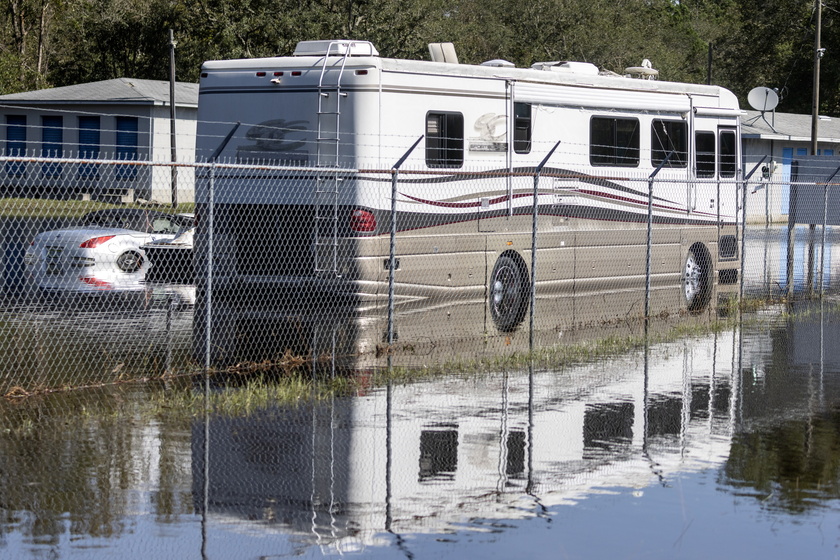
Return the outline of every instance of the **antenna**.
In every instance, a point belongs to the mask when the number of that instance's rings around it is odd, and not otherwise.
[[[767,124],[774,133],[778,133],[773,126],[765,117],[765,112],[770,111],[774,111],[779,102],[779,94],[774,90],[767,87],[756,87],[750,91],[747,98],[748,102],[755,110],[760,111],[760,115],[746,122],[745,124],[752,124],[760,118]]]

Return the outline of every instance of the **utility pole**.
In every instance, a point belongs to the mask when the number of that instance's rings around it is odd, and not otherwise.
[[[713,53],[713,44],[709,42],[708,46],[707,65],[707,85],[712,85],[712,75]]]
[[[817,155],[818,149],[819,107],[820,66],[820,61],[825,51],[821,46],[821,24],[822,0],[815,0],[816,8],[816,19],[815,40],[813,70],[812,118],[811,141],[811,155]]]
[[[812,114],[811,141],[811,148],[810,152],[812,156],[816,156],[818,152],[819,118],[819,95],[820,73],[820,61],[825,51],[821,47],[821,22],[822,0],[815,0],[815,8],[816,14],[813,73]],[[814,265],[814,252],[815,224],[809,224],[808,257],[808,270],[806,275],[807,291],[809,295],[813,295]]]
[[[175,48],[176,44],[173,30],[169,28],[170,64],[170,93],[169,97],[170,105],[170,121],[171,161],[173,165],[171,167],[171,204],[174,210],[177,206],[178,202],[177,197],[177,167],[174,165],[177,161],[176,136],[176,109],[175,86],[176,82],[175,71]]]

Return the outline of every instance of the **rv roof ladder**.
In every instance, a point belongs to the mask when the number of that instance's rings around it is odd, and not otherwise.
[[[347,95],[341,88],[341,82],[347,60],[351,53],[353,44],[345,42],[331,42],[323,58],[318,87],[317,135],[316,140],[316,165],[319,169],[316,181],[316,190],[314,200],[314,232],[313,247],[315,272],[320,275],[338,275],[338,211],[339,191],[342,180],[339,171],[341,99]],[[335,48],[340,54],[340,48],[345,47],[340,64],[330,65],[330,55]],[[337,74],[327,70],[331,66],[334,71],[338,65],[338,72],[335,80],[330,79]]]

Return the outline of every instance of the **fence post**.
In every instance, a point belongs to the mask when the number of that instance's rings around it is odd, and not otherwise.
[[[207,200],[207,245],[206,268],[205,303],[205,372],[209,373],[211,365],[212,329],[212,290],[213,268],[214,200],[216,162],[220,155],[231,139],[242,122],[237,121],[210,158],[210,164]]]
[[[651,174],[648,179],[648,196],[647,219],[646,253],[645,294],[644,317],[646,327],[649,321],[650,311],[650,295],[651,273],[652,247],[652,210],[653,188],[655,177],[666,164],[674,153],[672,149],[663,160]]]
[[[745,175],[742,181],[742,202],[741,206],[742,210],[741,221],[741,239],[740,256],[741,254],[740,271],[739,304],[743,301],[744,277],[745,267],[745,245],[746,223],[746,198],[748,181],[764,162],[768,156],[764,155],[761,159],[747,175]]]
[[[396,215],[397,185],[399,169],[400,167],[424,137],[422,134],[409,149],[402,156],[391,169],[392,176],[390,226],[389,271],[388,298],[387,341],[389,347],[394,341],[394,304],[395,272],[396,268],[395,263],[396,258],[395,241],[397,228]]]
[[[807,287],[807,295],[809,299],[813,297],[814,293],[814,248],[816,224],[809,224],[808,229],[808,240],[807,263],[806,281]],[[817,186],[815,182],[813,186]]]
[[[559,146],[562,141],[557,141],[535,170],[533,190],[532,217],[531,269],[530,286],[530,306],[529,329],[529,351],[533,352],[535,324],[535,300],[536,288],[535,284],[536,278],[537,228],[538,206],[538,196],[539,180],[542,169]]]
[[[828,187],[831,182],[840,171],[840,167],[838,167],[830,177],[826,181],[824,186],[823,214],[821,247],[820,258],[820,264],[819,283],[820,287],[819,294],[821,299],[824,297],[824,273],[826,233],[827,219],[828,191]]]
[[[216,164],[214,160],[210,165],[209,173],[207,207],[207,244],[206,267],[205,292],[205,371],[209,373],[211,366],[211,354],[212,340],[211,335],[212,329],[211,325],[212,317],[212,290],[213,260],[214,206],[215,170]]]
[[[165,323],[166,327],[166,350],[165,373],[166,375],[170,375],[174,373],[172,369],[172,323],[174,308],[176,304],[171,295],[167,296],[166,319]]]
[[[796,234],[796,223],[798,192],[798,161],[792,161],[791,166],[789,185],[789,204],[788,221],[786,263],[786,295],[790,303],[794,294],[794,246]]]

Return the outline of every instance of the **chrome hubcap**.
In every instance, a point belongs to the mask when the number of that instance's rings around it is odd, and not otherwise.
[[[684,291],[685,297],[688,302],[691,302],[699,295],[701,288],[700,284],[701,280],[702,271],[693,253],[690,253],[686,259],[683,282],[684,282]]]
[[[513,275],[515,273],[509,268],[505,267],[498,270],[498,272],[492,286],[492,295],[494,307],[499,314],[505,313],[512,304],[515,299],[516,293],[516,288]]]

